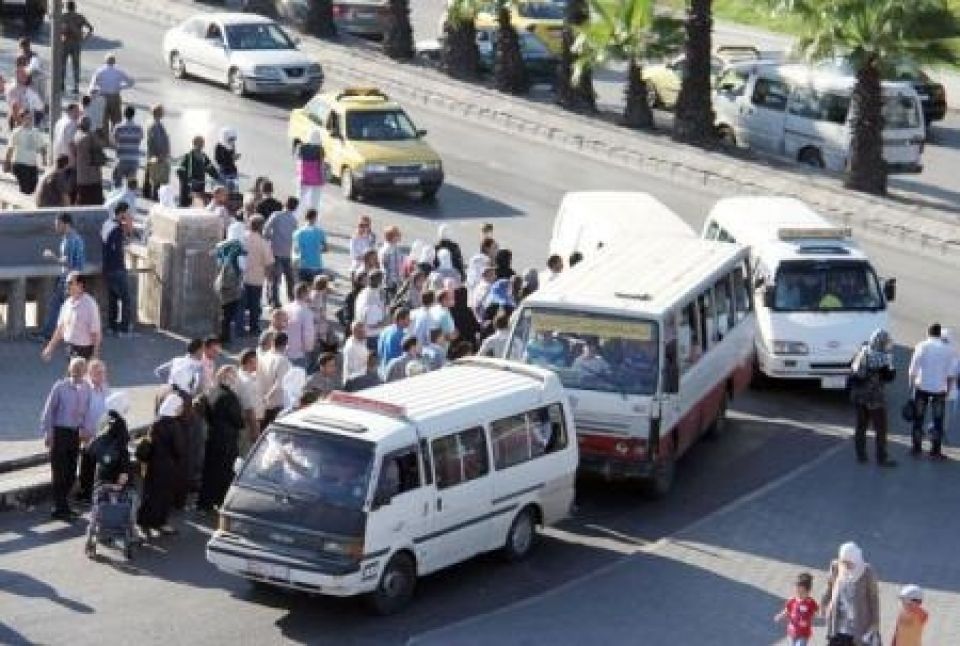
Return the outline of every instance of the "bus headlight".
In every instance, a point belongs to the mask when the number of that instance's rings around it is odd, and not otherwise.
[[[809,353],[809,349],[806,343],[793,341],[784,341],[774,340],[772,344],[773,348],[773,353],[777,355],[806,355]]]

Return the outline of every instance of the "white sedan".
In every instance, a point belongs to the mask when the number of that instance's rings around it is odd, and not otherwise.
[[[310,96],[316,93],[323,81],[323,69],[298,49],[296,44],[275,21],[254,14],[234,13],[198,14],[166,32],[163,41],[163,54],[175,78],[195,76],[226,84],[237,97],[252,93],[274,94],[289,93]]]

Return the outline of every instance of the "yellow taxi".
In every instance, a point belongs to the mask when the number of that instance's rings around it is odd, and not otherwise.
[[[288,136],[294,150],[302,143],[309,141],[312,133],[319,131],[327,166],[332,179],[339,181],[343,195],[352,200],[374,193],[419,193],[424,200],[432,200],[443,183],[444,177],[441,158],[425,141],[426,131],[417,129],[402,107],[377,88],[348,88],[335,92],[318,93],[302,108],[292,110],[288,125]]]
[[[560,55],[566,3],[562,0],[534,0],[515,2],[510,9],[511,13],[511,23],[518,30],[525,30],[537,36],[548,48],[555,55]],[[475,24],[478,29],[488,29],[497,27],[497,2],[486,1],[481,3],[476,17]]]
[[[661,108],[672,111],[675,107],[686,71],[686,59],[684,54],[680,54],[671,60],[660,64],[646,66],[643,70],[643,78],[647,83],[648,101],[651,108]],[[711,55],[711,85],[715,86],[718,77],[722,69],[728,64],[736,61],[761,58],[761,53],[753,46],[722,46],[717,49],[715,54]]]

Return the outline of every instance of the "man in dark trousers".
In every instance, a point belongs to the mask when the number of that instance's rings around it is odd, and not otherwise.
[[[205,187],[205,175],[208,175],[219,182],[219,175],[214,165],[204,151],[205,141],[202,136],[193,137],[191,150],[182,157],[177,172],[180,183],[180,207],[187,207],[192,206],[192,193],[204,193]]]
[[[115,206],[113,218],[105,221],[101,230],[101,237],[103,241],[102,256],[103,273],[108,287],[108,325],[112,334],[119,336],[133,334],[134,309],[129,290],[129,277],[125,260],[125,243],[133,231],[133,223],[130,207],[126,202],[122,201]]]
[[[89,417],[91,390],[85,379],[87,364],[83,358],[75,357],[69,363],[67,377],[56,382],[47,398],[41,418],[41,432],[49,452],[54,503],[51,517],[71,523],[78,515],[69,507],[68,496],[75,483],[81,442],[87,442],[92,436],[91,421]]]
[[[65,12],[61,18],[60,25],[60,37],[63,44],[62,49],[62,61],[60,85],[62,91],[65,85],[67,68],[67,58],[71,59],[74,79],[73,93],[78,95],[80,80],[80,59],[81,43],[93,34],[94,28],[85,17],[76,11],[76,3],[72,0],[68,0],[65,4]]]

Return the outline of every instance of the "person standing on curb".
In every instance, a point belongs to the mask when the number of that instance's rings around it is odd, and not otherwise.
[[[56,330],[42,352],[42,357],[46,362],[51,359],[54,351],[61,341],[67,344],[70,356],[90,359],[98,355],[102,336],[98,303],[85,291],[86,279],[78,272],[71,272],[67,277],[67,286],[69,296],[61,307]]]
[[[244,422],[244,428],[240,437],[239,450],[241,456],[245,456],[256,441],[260,432],[260,424],[264,415],[263,397],[260,388],[260,378],[258,372],[258,358],[257,351],[253,349],[245,349],[239,357],[238,391]]]
[[[152,119],[146,133],[146,153],[147,161],[144,176],[144,196],[152,200],[157,200],[157,192],[160,187],[169,183],[170,179],[171,160],[171,149],[169,136],[163,123],[164,109],[162,105],[157,104],[151,109]]]
[[[97,93],[104,97],[105,105],[104,120],[102,124],[93,124],[109,134],[121,120],[122,103],[121,92],[134,87],[135,81],[127,72],[116,66],[116,54],[109,53],[105,56],[104,63],[93,74],[89,87],[89,92],[92,96]]]
[[[66,377],[56,382],[48,396],[41,417],[41,432],[44,438],[45,447],[49,449],[54,506],[50,517],[67,522],[73,522],[78,516],[69,506],[68,496],[76,480],[78,461],[81,444],[91,438],[91,429],[86,428],[87,419],[91,396],[89,385],[84,379],[88,363],[83,358],[75,357],[70,361]]]
[[[125,244],[133,230],[133,222],[129,205],[122,200],[115,206],[114,217],[104,223],[101,232],[103,243],[102,258],[103,272],[108,288],[108,327],[114,336],[131,336],[134,332],[134,304],[130,298],[129,279],[125,256]]]
[[[930,457],[934,459],[945,459],[941,449],[946,395],[952,386],[956,369],[956,357],[953,349],[942,341],[941,336],[942,329],[940,323],[934,323],[928,328],[928,338],[915,346],[909,368],[909,379],[911,387],[915,389],[913,397],[914,411],[912,431],[912,455],[918,456],[922,453],[923,425],[927,409],[930,408],[933,423],[931,440]]]
[[[139,169],[140,161],[140,148],[144,135],[142,127],[134,121],[136,111],[133,106],[129,105],[123,111],[124,121],[113,128],[111,137],[116,150],[117,160],[113,170],[112,178],[114,188],[119,189],[124,187],[128,178],[135,177]]]
[[[42,166],[47,166],[47,149],[41,132],[34,127],[34,114],[27,110],[22,110],[19,119],[19,124],[10,135],[4,163],[4,171],[11,172],[15,176],[20,192],[25,195],[33,195],[36,189],[40,173],[40,167],[37,163],[38,154],[42,162]]]
[[[75,204],[80,205],[102,205],[104,200],[103,187],[102,166],[107,162],[100,137],[94,133],[91,119],[85,115],[80,121],[76,138],[76,195]]]
[[[243,279],[244,300],[243,307],[247,314],[247,323],[250,335],[255,337],[260,335],[261,306],[263,297],[263,287],[275,261],[270,244],[262,235],[265,224],[265,219],[257,213],[250,220],[249,225],[250,229],[245,241],[247,255]],[[243,317],[241,313],[241,322]]]
[[[293,235],[293,248],[292,252],[297,270],[297,276],[299,280],[311,284],[316,276],[323,272],[323,260],[322,255],[327,249],[325,232],[317,225],[318,214],[316,210],[311,208],[305,213],[305,224],[297,229]]]
[[[860,548],[853,541],[840,545],[837,559],[831,561],[827,588],[821,600],[826,622],[828,646],[857,646],[874,643],[873,638],[879,633],[880,619],[878,580],[871,566],[865,562]]]
[[[243,418],[240,400],[237,394],[239,379],[237,368],[231,365],[219,367],[216,376],[216,386],[206,393],[205,417],[208,429],[205,445],[202,482],[196,506],[198,511],[209,512],[221,506],[234,475],[233,464],[239,453],[240,432],[243,426]]]
[[[286,355],[288,337],[286,333],[280,332],[274,336],[272,348],[262,356],[258,370],[263,377],[264,417],[262,428],[269,426],[277,417],[283,408],[284,402],[283,382],[284,378],[291,368],[291,364]]]
[[[62,76],[60,80],[61,90],[65,91],[67,67],[67,60],[71,59],[74,78],[73,93],[78,95],[80,82],[80,64],[81,44],[93,34],[94,28],[84,16],[76,11],[76,1],[68,0],[65,4],[65,11],[61,18],[60,25],[60,38],[62,42],[61,67]]]
[[[896,462],[888,457],[887,448],[887,418],[886,401],[884,391],[885,385],[894,381],[896,372],[892,364],[892,339],[884,329],[877,329],[872,334],[868,343],[863,344],[852,362],[850,384],[850,394],[856,410],[855,447],[858,462],[865,464],[868,460],[866,446],[866,432],[868,425],[872,424],[875,434],[877,463],[881,466],[895,466]]]

